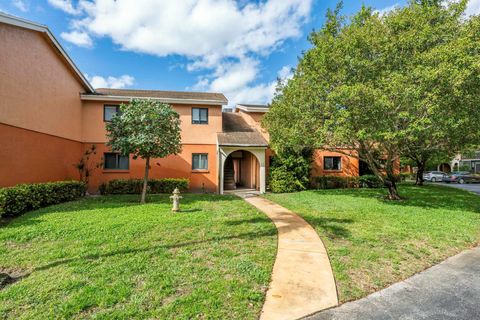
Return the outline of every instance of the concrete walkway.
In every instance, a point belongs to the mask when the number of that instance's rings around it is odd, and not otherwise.
[[[302,218],[290,211],[270,201],[252,194],[237,194],[263,212],[273,221],[278,230],[278,250],[270,285],[266,295],[266,300],[261,313],[260,320],[266,320],[273,319],[278,320],[297,319],[321,310],[338,305],[338,299],[332,269],[324,246],[315,230]]]
[[[307,318],[309,320],[324,320],[343,319],[348,320],[363,319],[367,320],[392,319],[429,319],[433,320],[448,319],[469,320],[480,319],[480,246],[450,258],[441,263],[426,270],[404,281],[395,284],[385,289],[370,295],[363,299],[344,304],[340,307],[327,310]]]

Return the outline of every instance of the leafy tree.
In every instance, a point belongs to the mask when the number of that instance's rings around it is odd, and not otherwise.
[[[388,21],[397,28],[409,29],[394,37],[401,49],[407,43],[411,43],[411,47],[414,51],[407,66],[409,72],[406,79],[411,84],[404,88],[409,91],[412,98],[404,101],[404,107],[411,117],[418,118],[406,130],[405,141],[403,153],[404,157],[409,158],[417,168],[416,185],[423,185],[423,174],[429,163],[442,161],[447,162],[457,154],[470,149],[480,140],[480,115],[478,104],[480,95],[479,62],[480,26],[478,16],[465,21],[462,16],[465,8],[465,2],[445,8],[442,1],[421,1],[417,4],[387,17]]]
[[[115,151],[119,152],[123,155],[133,154],[134,159],[140,158],[145,159],[145,171],[141,199],[141,203],[145,203],[145,199],[151,158],[163,158],[169,155],[178,154],[181,150],[180,121],[179,114],[168,105],[149,99],[134,99],[127,105],[123,103],[120,107],[120,113],[113,117],[112,121],[107,124],[107,136],[109,140],[107,144]]]
[[[308,188],[310,182],[309,179],[313,153],[311,149],[305,149],[301,150],[291,150],[293,149],[284,150],[280,153],[273,156],[270,168],[269,184],[272,191],[276,193],[291,192],[304,190]]]
[[[372,171],[388,189],[390,199],[400,199],[395,182],[395,170],[399,157],[425,151],[425,146],[438,141],[441,146],[434,150],[444,151],[446,146],[465,143],[464,138],[477,136],[478,128],[471,125],[480,119],[480,111],[474,102],[478,101],[480,85],[479,50],[479,23],[476,17],[468,19],[462,17],[465,7],[465,2],[438,5],[438,1],[411,1],[407,7],[395,10],[383,16],[366,7],[349,19],[340,15],[341,2],[334,11],[328,11],[326,22],[322,29],[309,35],[313,48],[303,54],[291,81],[279,87],[269,112],[264,119],[264,124],[269,131],[274,150],[290,147],[310,147],[344,152],[357,157],[366,162]]]

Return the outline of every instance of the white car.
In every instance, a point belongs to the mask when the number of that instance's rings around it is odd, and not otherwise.
[[[425,181],[436,182],[442,182],[444,178],[445,176],[446,178],[446,173],[439,171],[428,171],[430,172],[426,172],[423,176],[423,178]]]

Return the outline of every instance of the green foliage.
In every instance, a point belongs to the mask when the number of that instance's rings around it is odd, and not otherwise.
[[[297,179],[294,174],[285,167],[281,166],[279,167],[275,167],[271,168],[270,172],[269,181],[269,185],[272,192],[277,193],[287,193],[305,190],[306,188],[302,183],[302,182]]]
[[[99,188],[101,194],[139,194],[142,192],[143,184],[143,179],[115,179],[108,182],[101,184]],[[187,191],[189,187],[189,179],[183,179],[165,178],[163,179],[149,179],[147,184],[149,193],[172,193],[175,188],[179,188],[180,191]]]
[[[344,176],[335,176],[327,175],[325,176],[318,176],[312,179],[311,187],[314,189],[337,189],[360,188],[380,188],[385,187],[381,179],[374,175],[352,176],[342,177]],[[395,181],[400,182],[405,181],[406,177],[410,177],[410,174],[400,174],[395,176]]]
[[[349,177],[335,176],[327,175],[325,176],[319,176],[314,178],[312,182],[312,187],[315,189],[334,189],[355,188],[359,188],[359,177]]]
[[[465,164],[461,164],[458,170],[459,171],[463,171],[472,172],[472,170],[471,166]]]
[[[263,122],[270,134],[272,148],[277,151],[295,146],[330,149],[341,147],[356,149],[361,160],[367,163],[374,174],[388,186],[392,200],[397,197],[394,179],[395,161],[400,156],[452,152],[480,139],[480,109],[478,103],[480,96],[480,17],[463,18],[465,2],[440,5],[435,1],[411,1],[409,5],[381,16],[365,6],[355,15],[348,19],[340,15],[339,8],[327,15],[327,21],[321,30],[312,33],[310,37],[313,47],[302,56],[292,79],[279,87],[270,109]],[[378,161],[380,154],[385,161]]]
[[[382,182],[377,176],[373,175],[364,175],[359,177],[359,186],[363,187],[364,188],[379,188],[383,187],[383,183]]]
[[[113,117],[112,121],[106,125],[107,130],[108,146],[124,155],[133,154],[133,158],[141,157],[146,160],[141,203],[144,203],[147,190],[147,182],[151,158],[163,158],[170,155],[177,155],[181,150],[180,118],[178,114],[170,105],[149,99],[133,99],[128,105],[122,104],[120,107],[120,113]]]
[[[33,184],[24,184],[0,189],[0,216],[18,216],[28,211],[34,210],[51,205],[74,200],[85,195],[85,185],[83,182],[73,181],[63,181],[61,182],[57,182]]]
[[[291,149],[285,150],[273,157],[270,169],[269,184],[272,192],[279,193],[300,191],[308,188],[309,184],[309,180],[312,158],[312,151],[309,149],[305,149],[298,151]]]
[[[180,120],[178,113],[169,105],[154,100],[144,99],[134,99],[128,104],[122,104],[120,107],[120,113],[113,117],[112,121],[106,124],[107,132],[108,146],[124,155],[133,154],[134,158],[140,157],[144,159],[151,158],[162,158],[172,154],[177,154],[181,151]]]

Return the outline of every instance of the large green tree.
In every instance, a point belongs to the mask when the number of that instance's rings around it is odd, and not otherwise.
[[[465,1],[445,9],[444,1],[418,1],[415,5],[387,16],[388,22],[398,29],[406,29],[394,38],[400,48],[410,47],[413,52],[407,65],[406,79],[409,85],[404,88],[410,92],[411,98],[404,102],[407,112],[418,119],[406,131],[403,156],[410,159],[417,168],[416,184],[423,185],[423,175],[427,164],[440,159],[452,159],[454,155],[470,149],[480,141],[480,110],[479,106],[480,92],[480,64],[479,60],[480,32],[479,17],[474,17],[464,20]]]
[[[278,149],[295,146],[342,150],[352,149],[356,151],[353,155],[366,162],[374,174],[388,187],[390,199],[400,199],[395,182],[395,166],[400,156],[425,151],[425,147],[438,142],[437,150],[443,151],[450,147],[478,137],[478,126],[474,126],[480,119],[480,110],[476,104],[479,100],[480,79],[479,50],[480,46],[478,18],[466,18],[461,15],[465,9],[465,2],[439,5],[439,1],[411,1],[408,6],[394,10],[383,16],[366,7],[348,19],[340,14],[341,4],[333,11],[328,12],[326,22],[322,29],[311,34],[310,41],[314,46],[301,57],[293,78],[287,84],[280,86],[264,122],[270,134],[273,148]]]
[[[128,104],[122,104],[120,107],[120,113],[113,117],[112,121],[106,125],[107,131],[108,145],[112,150],[117,151],[124,155],[133,154],[134,159],[139,157],[145,160],[145,170],[143,188],[141,198],[141,203],[145,203],[150,163],[151,158],[163,158],[169,155],[178,154],[181,150],[180,119],[178,114],[171,106],[154,100],[146,99],[134,99]]]

